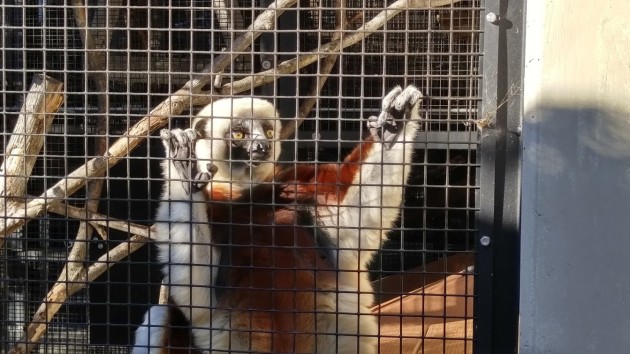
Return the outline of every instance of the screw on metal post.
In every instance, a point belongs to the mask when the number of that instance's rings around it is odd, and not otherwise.
[[[486,14],[486,20],[491,23],[493,24],[497,24],[500,20],[500,16],[493,12],[488,12],[490,13]]]
[[[268,70],[271,69],[272,65],[271,61],[267,60],[263,60],[261,64],[261,65],[264,70]]]
[[[489,246],[491,242],[491,238],[488,236],[482,236],[480,239],[480,244],[485,247]]]

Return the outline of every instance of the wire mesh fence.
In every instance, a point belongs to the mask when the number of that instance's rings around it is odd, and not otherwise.
[[[479,167],[476,159],[481,47],[480,0],[327,0],[229,1],[15,0],[2,3],[2,96],[0,205],[0,352],[82,353],[142,352],[137,333],[149,310],[168,303],[170,319],[182,314],[183,325],[166,321],[172,336],[182,331],[192,347],[239,352],[333,352],[357,352],[406,353],[472,353],[476,173]],[[160,164],[174,157],[165,151],[159,129],[194,128],[193,120],[204,106],[212,103],[209,116],[221,116],[217,100],[228,97],[257,97],[273,104],[278,114],[267,114],[282,127],[262,129],[279,153],[273,177],[253,183],[257,162],[248,161],[245,187],[234,187],[238,131],[252,144],[255,135],[242,126],[245,119],[227,135],[202,137],[198,141],[220,141],[231,150],[222,157],[212,152],[210,162],[219,166],[203,203],[192,196],[182,202],[210,213],[209,219],[194,219],[192,206],[184,234],[211,230],[210,243],[186,248],[189,253],[207,246],[221,258],[206,264],[180,264],[170,257],[172,244],[160,232],[173,236],[173,220],[160,220],[156,213],[165,202],[164,190],[179,179]],[[365,121],[383,111],[383,99],[395,86],[415,85],[425,96],[419,108],[421,119],[412,142],[394,140],[407,135],[386,121],[382,131],[368,129]],[[179,265],[186,267],[189,280],[211,268],[218,273],[205,280],[211,304],[190,295],[188,302],[176,299],[168,289],[182,282],[172,274],[162,287],[165,271]],[[389,147],[375,156],[374,175],[366,173],[373,160],[343,161],[355,149],[362,156],[370,156],[363,136],[401,146],[401,155],[388,155]],[[319,177],[332,166],[353,166],[357,178],[343,180],[341,171],[331,182]],[[239,296],[276,299],[259,309],[229,301]],[[307,273],[312,279],[306,289],[293,280],[285,289],[278,285],[285,271],[294,279]],[[345,232],[361,240],[377,231],[377,246],[343,241]],[[253,324],[255,311],[266,313],[274,324]],[[192,315],[197,310],[209,310],[212,320],[198,322]],[[332,326],[303,327],[299,319],[309,318]],[[295,305],[302,294],[317,304],[305,309]],[[368,224],[370,207],[378,209],[378,226]],[[268,249],[271,261],[258,264],[253,257]],[[240,108],[256,111],[256,103],[230,108],[230,118]],[[219,349],[221,331],[227,333],[229,346]],[[347,300],[361,303],[352,311],[340,304]],[[228,191],[219,193],[220,176],[227,179]],[[393,211],[395,222],[383,222],[380,217]],[[393,196],[403,201],[401,206],[384,204]],[[351,258],[360,248],[370,259]],[[344,225],[345,215],[364,221]],[[376,330],[363,332],[360,327],[373,322]],[[339,325],[348,319],[356,333]],[[276,305],[280,292],[289,306]],[[308,180],[299,175],[306,169],[315,177]],[[333,304],[321,309],[322,295]],[[240,325],[236,313],[249,313]],[[359,199],[345,198],[351,194],[355,185]],[[167,232],[155,226],[168,221]],[[289,233],[290,242],[284,245],[281,236]],[[355,338],[346,348],[343,336]],[[296,260],[321,259],[305,265]],[[253,281],[267,279],[259,289]],[[372,206],[365,194],[379,201]],[[292,221],[279,221],[288,212]],[[189,290],[204,287],[192,283]],[[257,242],[268,235],[269,243]]]

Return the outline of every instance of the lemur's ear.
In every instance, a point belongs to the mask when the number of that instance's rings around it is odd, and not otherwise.
[[[192,129],[197,132],[198,136],[201,136],[199,137],[204,138],[205,136],[205,127],[207,119],[195,119],[195,121],[193,121],[193,124]]]

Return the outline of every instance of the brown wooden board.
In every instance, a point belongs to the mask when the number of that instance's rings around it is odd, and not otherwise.
[[[472,349],[472,331],[474,274],[462,273],[450,275],[423,287],[418,287],[413,290],[384,302],[374,307],[373,311],[379,315],[380,327],[380,353],[421,353],[425,354],[440,353],[469,353]],[[463,270],[467,267],[465,263],[458,263],[454,260],[452,264],[460,264]],[[451,263],[450,258],[442,265]],[[411,279],[419,279],[416,274]],[[408,277],[405,281],[411,281]]]

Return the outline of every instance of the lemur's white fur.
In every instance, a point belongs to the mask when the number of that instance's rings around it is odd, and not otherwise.
[[[391,140],[385,142],[375,141],[343,199],[334,205],[320,205],[315,209],[317,223],[330,235],[337,261],[338,273],[337,289],[333,292],[317,293],[317,353],[377,353],[378,322],[369,309],[373,304],[373,290],[368,278],[367,266],[397,218],[403,197],[403,188],[409,175],[415,137],[419,126],[421,94],[415,87],[411,86],[404,90],[397,87],[383,99],[383,112],[376,120],[376,128],[388,119],[387,112],[392,109],[402,110],[409,105],[408,117],[396,124],[404,124],[402,131]],[[173,301],[191,322],[196,347],[209,352],[229,350],[248,350],[250,343],[234,343],[229,334],[230,322],[224,311],[212,310],[215,300],[211,287],[215,281],[219,250],[211,245],[210,229],[201,191],[187,195],[171,162],[167,160],[163,165],[166,184],[157,215],[159,258],[165,265],[164,271]],[[260,173],[248,174],[237,174],[228,167],[229,146],[222,142],[231,117],[276,118],[277,114],[273,106],[264,100],[247,98],[220,100],[204,108],[193,125],[205,117],[209,117],[204,126],[207,136],[215,138],[196,141],[195,150],[199,171],[207,171],[206,164],[210,162],[219,168],[209,184],[210,189],[214,183],[237,183],[241,188],[273,178],[274,164],[280,152],[280,142],[275,141],[273,157]],[[155,323],[155,316],[147,316],[136,334],[136,345],[155,343],[153,333],[149,334],[143,327],[166,324]],[[280,124],[276,121],[275,137],[279,135]]]
[[[168,323],[168,305],[154,305],[145,314],[143,324],[137,328],[135,336],[135,345],[132,350],[132,354],[159,354],[162,350],[161,346],[162,340],[165,334],[165,324]]]

